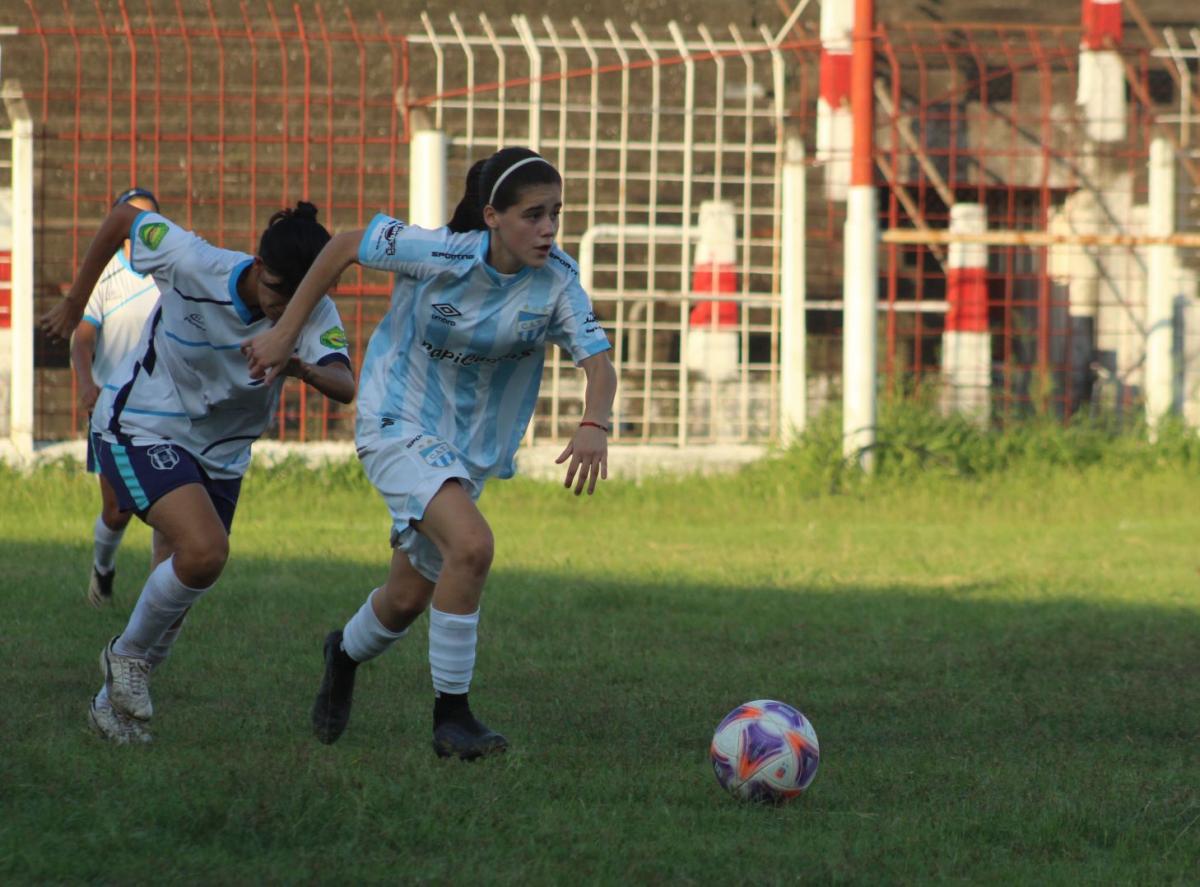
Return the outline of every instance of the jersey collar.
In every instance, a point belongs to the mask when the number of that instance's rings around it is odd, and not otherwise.
[[[228,282],[228,289],[233,307],[244,324],[249,325],[257,319],[254,314],[243,302],[237,291],[238,283],[241,277],[253,263],[253,258],[248,258],[237,264],[231,271]]]
[[[124,247],[122,247],[116,254],[122,266],[127,270],[141,278],[145,278],[147,276],[145,273],[139,272],[132,266],[128,258],[126,257]]]
[[[477,256],[478,261],[493,282],[500,287],[509,287],[526,278],[533,270],[529,265],[523,266],[517,273],[509,275],[503,274],[489,264],[487,258],[490,248],[490,229],[485,229],[480,240],[479,252]]]

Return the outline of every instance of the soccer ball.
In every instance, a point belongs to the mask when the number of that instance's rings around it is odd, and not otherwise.
[[[782,802],[798,795],[809,786],[816,774],[819,762],[818,738],[812,725],[802,713],[787,704],[771,700],[757,700],[740,705],[728,714],[716,728],[710,748],[710,756],[718,782],[737,798],[757,801]]]

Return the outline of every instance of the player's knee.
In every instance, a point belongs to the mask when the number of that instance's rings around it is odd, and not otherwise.
[[[101,515],[103,523],[112,531],[120,531],[126,528],[131,518],[131,513],[120,511],[115,503],[104,502]]]
[[[195,539],[179,546],[174,555],[174,566],[177,577],[186,585],[197,588],[204,588],[214,584],[219,577],[228,558],[229,549],[227,537],[222,536],[205,539]]]
[[[494,555],[494,540],[490,530],[486,529],[467,534],[453,543],[446,559],[455,563],[459,568],[481,577],[486,576],[491,566]]]

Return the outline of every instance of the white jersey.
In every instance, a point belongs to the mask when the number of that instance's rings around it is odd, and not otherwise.
[[[144,212],[131,225],[133,269],[152,274],[162,293],[159,306],[144,329],[140,342],[106,383],[93,415],[92,428],[111,442],[145,445],[169,440],[191,453],[213,478],[241,477],[250,462],[250,445],[264,432],[276,404],[282,376],[269,386],[249,376],[247,362],[240,349],[243,342],[270,329],[273,321],[247,308],[237,293],[237,281],[254,260],[252,256],[215,247],[157,214]],[[349,365],[344,331],[333,301],[326,296],[319,302],[301,332],[296,353],[306,362],[320,365],[339,360]]]
[[[472,478],[513,475],[513,458],[537,402],[547,341],[565,349],[576,363],[611,347],[579,282],[577,264],[555,246],[543,268],[526,267],[514,275],[502,275],[488,264],[489,232],[455,233],[443,228],[428,231],[383,215],[377,215],[366,230],[357,255],[362,266],[396,272],[390,307],[369,341],[361,373],[358,406],[357,437],[421,435],[427,461],[460,458]]]
[[[113,257],[105,268],[86,305],[83,320],[92,324],[97,330],[94,356],[92,364],[92,377],[97,386],[103,385],[128,353],[132,350],[139,340],[145,323],[158,301],[159,291],[155,281],[150,275],[133,272],[122,247]]]

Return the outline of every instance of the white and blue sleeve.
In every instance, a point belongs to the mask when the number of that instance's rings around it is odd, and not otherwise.
[[[611,348],[608,338],[593,309],[590,299],[577,280],[571,279],[558,293],[547,334],[547,340],[557,345],[569,353],[573,361],[577,364],[588,358]]]

